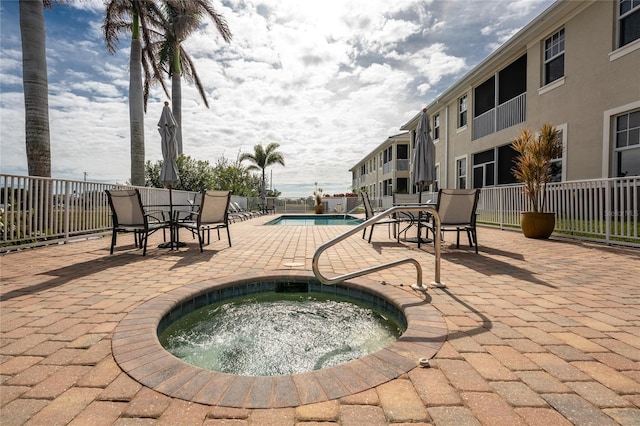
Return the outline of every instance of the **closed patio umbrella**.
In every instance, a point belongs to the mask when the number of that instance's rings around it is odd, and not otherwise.
[[[435,181],[435,146],[429,133],[430,132],[429,119],[426,108],[424,108],[417,126],[416,131],[414,153],[412,171],[414,184],[418,187],[419,194],[418,201],[422,204],[422,193],[425,187],[431,184]],[[420,238],[421,233],[420,224],[420,220],[418,220],[418,247],[422,241]]]
[[[169,195],[170,213],[173,217],[172,188],[179,184],[180,180],[177,165],[177,146],[176,133],[177,123],[168,105],[169,103],[165,102],[160,119],[158,123],[158,129],[161,136],[161,145],[163,157],[163,163],[160,174],[160,180],[165,187],[169,189]],[[167,245],[160,245],[173,248],[175,244],[173,236],[173,227],[171,242]]]
[[[412,171],[414,183],[419,189],[419,200],[421,203],[421,194],[425,187],[431,184],[435,181],[435,146],[431,138],[430,133],[429,118],[425,107],[421,115],[416,131],[413,165]]]

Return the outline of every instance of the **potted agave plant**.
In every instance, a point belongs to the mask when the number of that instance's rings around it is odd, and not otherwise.
[[[547,123],[542,126],[536,136],[530,129],[524,129],[512,142],[512,147],[517,153],[512,172],[515,178],[524,184],[523,190],[529,201],[531,211],[522,212],[520,223],[523,234],[529,238],[549,238],[555,227],[555,213],[545,211],[547,196],[547,184],[552,178],[552,161],[562,155],[561,133],[553,126]]]
[[[323,209],[322,198],[323,189],[317,187],[317,183],[315,183],[314,200],[314,212],[317,214],[321,214],[323,213]]]

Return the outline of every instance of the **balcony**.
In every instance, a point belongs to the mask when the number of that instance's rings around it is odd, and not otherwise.
[[[523,93],[507,101],[497,107],[486,112],[479,116],[474,118],[473,123],[473,141],[493,133],[526,121],[526,93]]]

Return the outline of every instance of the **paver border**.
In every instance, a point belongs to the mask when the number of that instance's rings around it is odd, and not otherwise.
[[[274,280],[314,279],[313,275],[303,271],[291,271],[286,273],[263,276],[229,277],[204,281],[186,286],[155,297],[137,307],[121,320],[114,330],[112,342],[112,352],[116,362],[122,370],[139,383],[168,396],[207,405],[246,408],[270,408],[291,407],[330,400],[362,392],[394,379],[417,367],[421,358],[432,359],[446,340],[448,331],[446,323],[440,312],[429,303],[430,298],[404,287],[386,285],[364,278],[346,281],[343,285],[377,295],[395,305],[407,319],[407,330],[392,344],[374,353],[337,366],[305,373],[283,376],[238,376],[199,368],[183,361],[166,351],[159,342],[157,331],[161,320],[177,306],[190,299],[194,299],[214,289],[252,282]]]

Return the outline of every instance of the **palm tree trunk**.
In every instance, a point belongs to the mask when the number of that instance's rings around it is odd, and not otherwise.
[[[171,104],[173,111],[173,116],[178,124],[178,128],[176,130],[176,140],[178,143],[178,156],[181,156],[183,152],[182,149],[182,79],[180,76],[180,58],[178,57],[177,70],[174,59],[174,68],[173,73],[171,76]]]
[[[130,65],[129,108],[130,120],[131,152],[131,184],[137,186],[145,186],[145,152],[144,129],[144,115],[142,73],[142,48],[139,38],[132,38],[131,46]]]
[[[25,111],[25,136],[28,171],[29,175],[51,177],[51,163],[50,140],[48,105],[48,84],[46,54],[46,39],[43,1],[20,0],[19,6],[23,64],[23,76]]]

